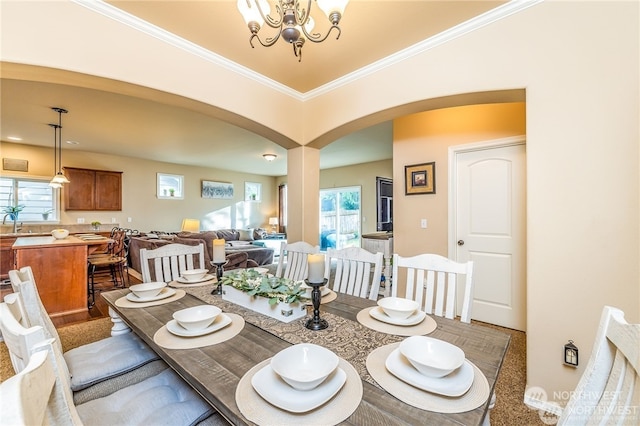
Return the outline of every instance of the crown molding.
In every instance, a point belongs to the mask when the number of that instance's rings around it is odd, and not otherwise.
[[[234,72],[302,102],[324,95],[338,88],[429,50],[490,24],[536,5],[545,0],[513,0],[418,43],[350,73],[310,91],[302,93],[206,49],[202,47],[100,0],[70,0],[79,5],[144,33],[228,70]]]

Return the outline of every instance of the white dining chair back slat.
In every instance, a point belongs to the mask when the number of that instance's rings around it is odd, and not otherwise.
[[[28,365],[19,373],[0,384],[0,393],[2,397],[0,401],[0,410],[2,414],[3,424],[12,425],[45,425],[47,407],[55,382],[55,374],[53,366],[48,356],[48,352],[37,352],[31,359]]]
[[[17,373],[23,370],[29,362],[31,356],[32,348],[46,338],[43,328],[41,326],[25,327],[18,321],[7,303],[0,303],[0,328],[2,335],[9,352],[9,356],[14,370]],[[14,301],[19,303],[19,299],[15,298]]]
[[[427,314],[431,314],[452,319],[456,316],[457,279],[459,274],[465,275],[462,304],[460,308],[460,321],[469,323],[471,319],[471,307],[473,295],[473,262],[456,262],[442,256],[434,254],[423,254],[411,257],[403,257],[395,253],[393,257],[392,290],[392,296],[398,297],[399,279],[406,276],[404,296],[399,296],[417,301],[420,305],[420,309],[424,310]]]
[[[143,282],[159,281],[160,282],[169,282],[178,279],[185,270],[199,268],[210,269],[204,263],[204,248],[203,244],[192,246],[181,244],[170,244],[154,249],[140,249],[141,273]],[[198,263],[194,262],[197,258]]]
[[[335,265],[335,272],[333,281],[329,283],[331,289],[336,292],[343,293],[373,300],[377,300],[380,286],[380,282],[384,258],[381,252],[373,253],[358,247],[351,247],[343,249],[327,249],[327,260],[325,266],[325,278],[330,280],[331,268]]]
[[[317,254],[319,251],[319,246],[314,246],[306,242],[302,241],[291,243],[283,242],[281,244],[280,254],[275,276],[279,278],[286,278],[297,281],[306,279],[308,276],[308,261],[307,256],[310,254]]]
[[[614,307],[604,306],[591,355],[579,382],[571,396],[558,421],[558,425],[585,425],[592,424],[623,425],[640,424],[640,342],[640,324],[630,324],[625,320],[623,311]]]

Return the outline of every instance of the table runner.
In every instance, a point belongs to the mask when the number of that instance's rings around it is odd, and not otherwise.
[[[377,348],[385,345],[402,341],[404,337],[378,332],[353,321],[327,312],[321,312],[321,317],[329,322],[329,329],[317,331],[308,330],[304,325],[311,315],[286,323],[224,300],[219,296],[210,294],[213,286],[185,289],[190,294],[203,301],[218,306],[225,312],[230,312],[239,314],[248,322],[292,344],[307,343],[314,343],[328,348],[353,365],[362,379],[374,385],[379,386],[368,372],[365,364],[367,355]]]

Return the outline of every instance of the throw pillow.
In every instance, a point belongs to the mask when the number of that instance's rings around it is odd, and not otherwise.
[[[253,241],[254,239],[253,235],[254,231],[252,228],[251,229],[245,230],[238,230],[239,234],[239,240],[242,241]]]

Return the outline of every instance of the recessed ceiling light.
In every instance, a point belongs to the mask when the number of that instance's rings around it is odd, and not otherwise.
[[[14,141],[22,141],[22,138],[17,136],[8,136],[7,139]]]
[[[67,140],[66,143],[72,145],[79,145],[79,142],[75,141]]]

